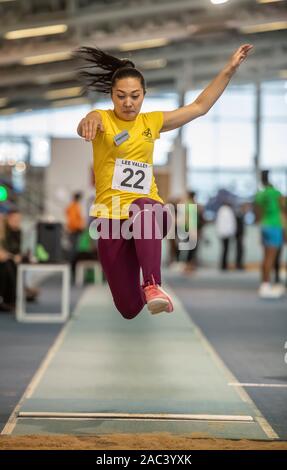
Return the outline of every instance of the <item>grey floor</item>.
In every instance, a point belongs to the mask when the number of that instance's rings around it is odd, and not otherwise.
[[[61,330],[62,325],[56,324],[26,324],[17,322],[14,313],[6,313],[0,312],[0,433],[14,408],[17,404],[36,371]],[[59,277],[55,276],[45,282],[41,291],[38,301],[34,303],[27,303],[27,309],[30,312],[58,312],[60,307],[60,298]],[[83,289],[73,287],[71,291],[71,311],[75,308]]]
[[[178,274],[165,272],[165,278],[172,287],[190,316],[190,324],[185,323],[187,334],[189,328],[192,337],[192,323],[199,327],[227,366],[240,382],[279,384],[287,384],[286,366],[284,359],[286,352],[284,346],[287,339],[286,298],[272,303],[258,300],[256,295],[257,275],[248,273],[229,273],[225,276],[214,271],[200,271],[191,278],[186,278]],[[0,364],[1,375],[0,386],[0,404],[1,424],[2,428],[9,416],[58,333],[61,327],[57,325],[28,325],[18,324],[11,315],[0,314],[0,343],[1,347]],[[246,388],[249,395],[282,440],[287,438],[287,388]],[[221,437],[228,435],[235,438],[242,437],[259,438],[258,430],[252,430],[249,424],[234,424],[232,429],[222,423],[220,431],[214,423],[198,426],[197,422],[192,428],[193,431],[203,432],[207,431]],[[86,421],[84,428],[80,423],[70,420],[63,424],[50,422],[50,432],[95,432],[95,422]],[[167,430],[163,422],[152,423],[152,429],[134,421],[125,428],[131,431]],[[122,430],[120,424],[106,420],[96,422],[96,428],[104,432]],[[57,295],[56,285],[51,285],[43,299],[46,312],[49,301],[54,309]],[[35,421],[26,419],[19,422],[17,432],[35,432]],[[87,400],[77,401],[77,395],[72,395],[68,407],[75,410],[75,402],[81,411],[83,403],[90,409]],[[160,400],[155,403],[150,400],[146,412],[165,411]],[[171,429],[175,432],[192,432],[189,423],[181,423],[180,427],[173,423]],[[171,402],[173,412],[184,412],[184,400],[176,400]],[[156,329],[159,342],[162,335],[170,336],[161,319]],[[143,325],[148,333],[148,345],[153,344],[154,331],[152,335],[145,319]],[[196,349],[188,350],[190,363],[196,364]],[[134,409],[128,408],[131,412],[140,410],[144,402],[134,399]],[[80,297],[80,292],[72,289],[73,309]],[[39,433],[47,428],[47,421],[37,420]],[[113,316],[103,329],[113,334]],[[194,367],[190,372],[189,382],[192,386],[192,374],[199,374],[200,368]],[[127,325],[133,329],[137,323],[123,321],[121,329]],[[218,410],[224,411],[224,401],[217,403]],[[115,409],[122,409],[123,399]],[[247,408],[244,412],[252,414],[252,409]],[[109,367],[112,367],[112,361],[107,358]],[[79,343],[79,349],[83,344],[83,336]],[[242,409],[240,403],[237,412],[241,413]],[[181,398],[187,400],[186,391]],[[173,348],[179,363],[180,357]],[[55,394],[55,401],[62,404]],[[119,319],[117,316],[116,327],[117,332]],[[145,316],[142,311],[139,321]],[[136,351],[138,345],[136,341],[134,347]],[[45,409],[42,400],[41,409]],[[161,367],[165,364],[160,360]],[[41,392],[37,398],[41,399]],[[173,340],[172,333],[169,339]],[[131,403],[130,398],[126,403]],[[115,310],[113,314],[118,315]]]
[[[109,291],[106,286],[96,285],[86,289],[81,298],[71,320],[66,327],[62,339],[38,381],[22,402],[14,426],[9,430],[14,434],[52,434],[61,432],[79,434],[142,432],[171,432],[181,434],[199,432],[207,437],[266,439],[275,436],[266,431],[266,422],[262,427],[262,416],[253,403],[240,391],[229,386],[231,375],[205,342],[174,293],[175,314],[152,315],[145,309],[132,321],[123,320],[113,305]]]
[[[261,300],[257,297],[258,279],[258,272],[239,272],[231,271],[223,274],[215,270],[200,270],[193,275],[188,277],[170,272],[166,272],[166,278],[182,301],[192,320],[199,327],[225,363],[239,381],[243,383],[287,385],[287,364],[284,360],[287,350],[287,296],[276,301]],[[246,387],[247,392],[271,425],[282,439],[287,439],[287,388],[274,387]]]

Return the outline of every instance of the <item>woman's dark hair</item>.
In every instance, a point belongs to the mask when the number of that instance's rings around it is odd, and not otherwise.
[[[91,90],[107,94],[111,93],[113,87],[116,81],[123,78],[131,77],[139,79],[145,95],[146,90],[145,81],[143,76],[140,71],[135,68],[135,64],[130,59],[120,59],[108,54],[97,48],[83,46],[74,52],[74,56],[85,62],[85,65],[80,67],[79,78],[83,85],[85,90]]]

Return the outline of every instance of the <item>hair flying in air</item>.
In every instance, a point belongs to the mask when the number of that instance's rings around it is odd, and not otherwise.
[[[139,70],[135,68],[135,64],[129,59],[120,59],[104,52],[98,48],[83,46],[74,52],[74,56],[84,62],[79,71],[78,76],[85,90],[98,91],[96,92],[107,94],[111,93],[113,87],[118,79],[130,77],[137,78],[140,82],[145,94],[146,90],[145,81],[143,76]]]

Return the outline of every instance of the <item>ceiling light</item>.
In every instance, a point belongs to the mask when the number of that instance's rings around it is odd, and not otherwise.
[[[64,51],[62,52],[50,53],[32,56],[25,57],[21,60],[21,64],[26,65],[40,64],[45,63],[58,61],[67,60],[71,58],[71,52],[69,51]]]
[[[80,87],[72,87],[70,88],[65,88],[53,90],[50,90],[44,93],[44,97],[48,99],[54,99],[67,97],[78,96],[81,92],[82,88]]]
[[[73,106],[86,104],[88,103],[87,99],[79,97],[79,98],[70,99],[62,100],[58,100],[51,103],[51,107],[55,108],[67,106]]]
[[[0,107],[4,107],[8,102],[8,99],[6,98],[0,98]]]
[[[0,109],[0,114],[3,115],[13,114],[17,112],[17,108],[3,108],[5,109]]]
[[[267,32],[287,29],[287,22],[285,21],[279,21],[275,22],[265,23],[259,24],[247,25],[245,26],[243,25],[239,27],[240,31],[247,34],[254,33]]]
[[[169,40],[165,38],[156,38],[154,39],[150,39],[146,40],[123,43],[117,48],[120,50],[125,51],[141,49],[157,47],[166,46],[169,42]]]
[[[67,25],[63,24],[58,24],[60,25],[55,25],[33,28],[10,31],[4,34],[4,38],[9,40],[16,39],[39,36],[43,36],[63,33],[67,31],[68,27]]]
[[[211,2],[211,3],[216,5],[217,4],[221,4],[226,3],[230,0],[210,0]]]
[[[283,1],[281,0],[257,0],[257,3],[262,3],[260,4],[269,3],[273,3]]]
[[[52,82],[58,82],[67,80],[71,80],[75,78],[75,73],[72,71],[67,71],[65,72],[61,72],[35,76],[33,79],[33,83],[39,84],[42,85],[46,85]]]
[[[144,61],[141,65],[142,68],[147,69],[155,69],[164,68],[167,64],[167,60],[165,59],[155,59],[153,60],[148,60]]]

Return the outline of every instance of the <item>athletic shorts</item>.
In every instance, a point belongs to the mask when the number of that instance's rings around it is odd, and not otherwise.
[[[266,227],[262,227],[261,232],[262,238],[262,242],[264,246],[276,247],[279,248],[283,243],[283,229],[279,227],[272,227],[264,226]]]

